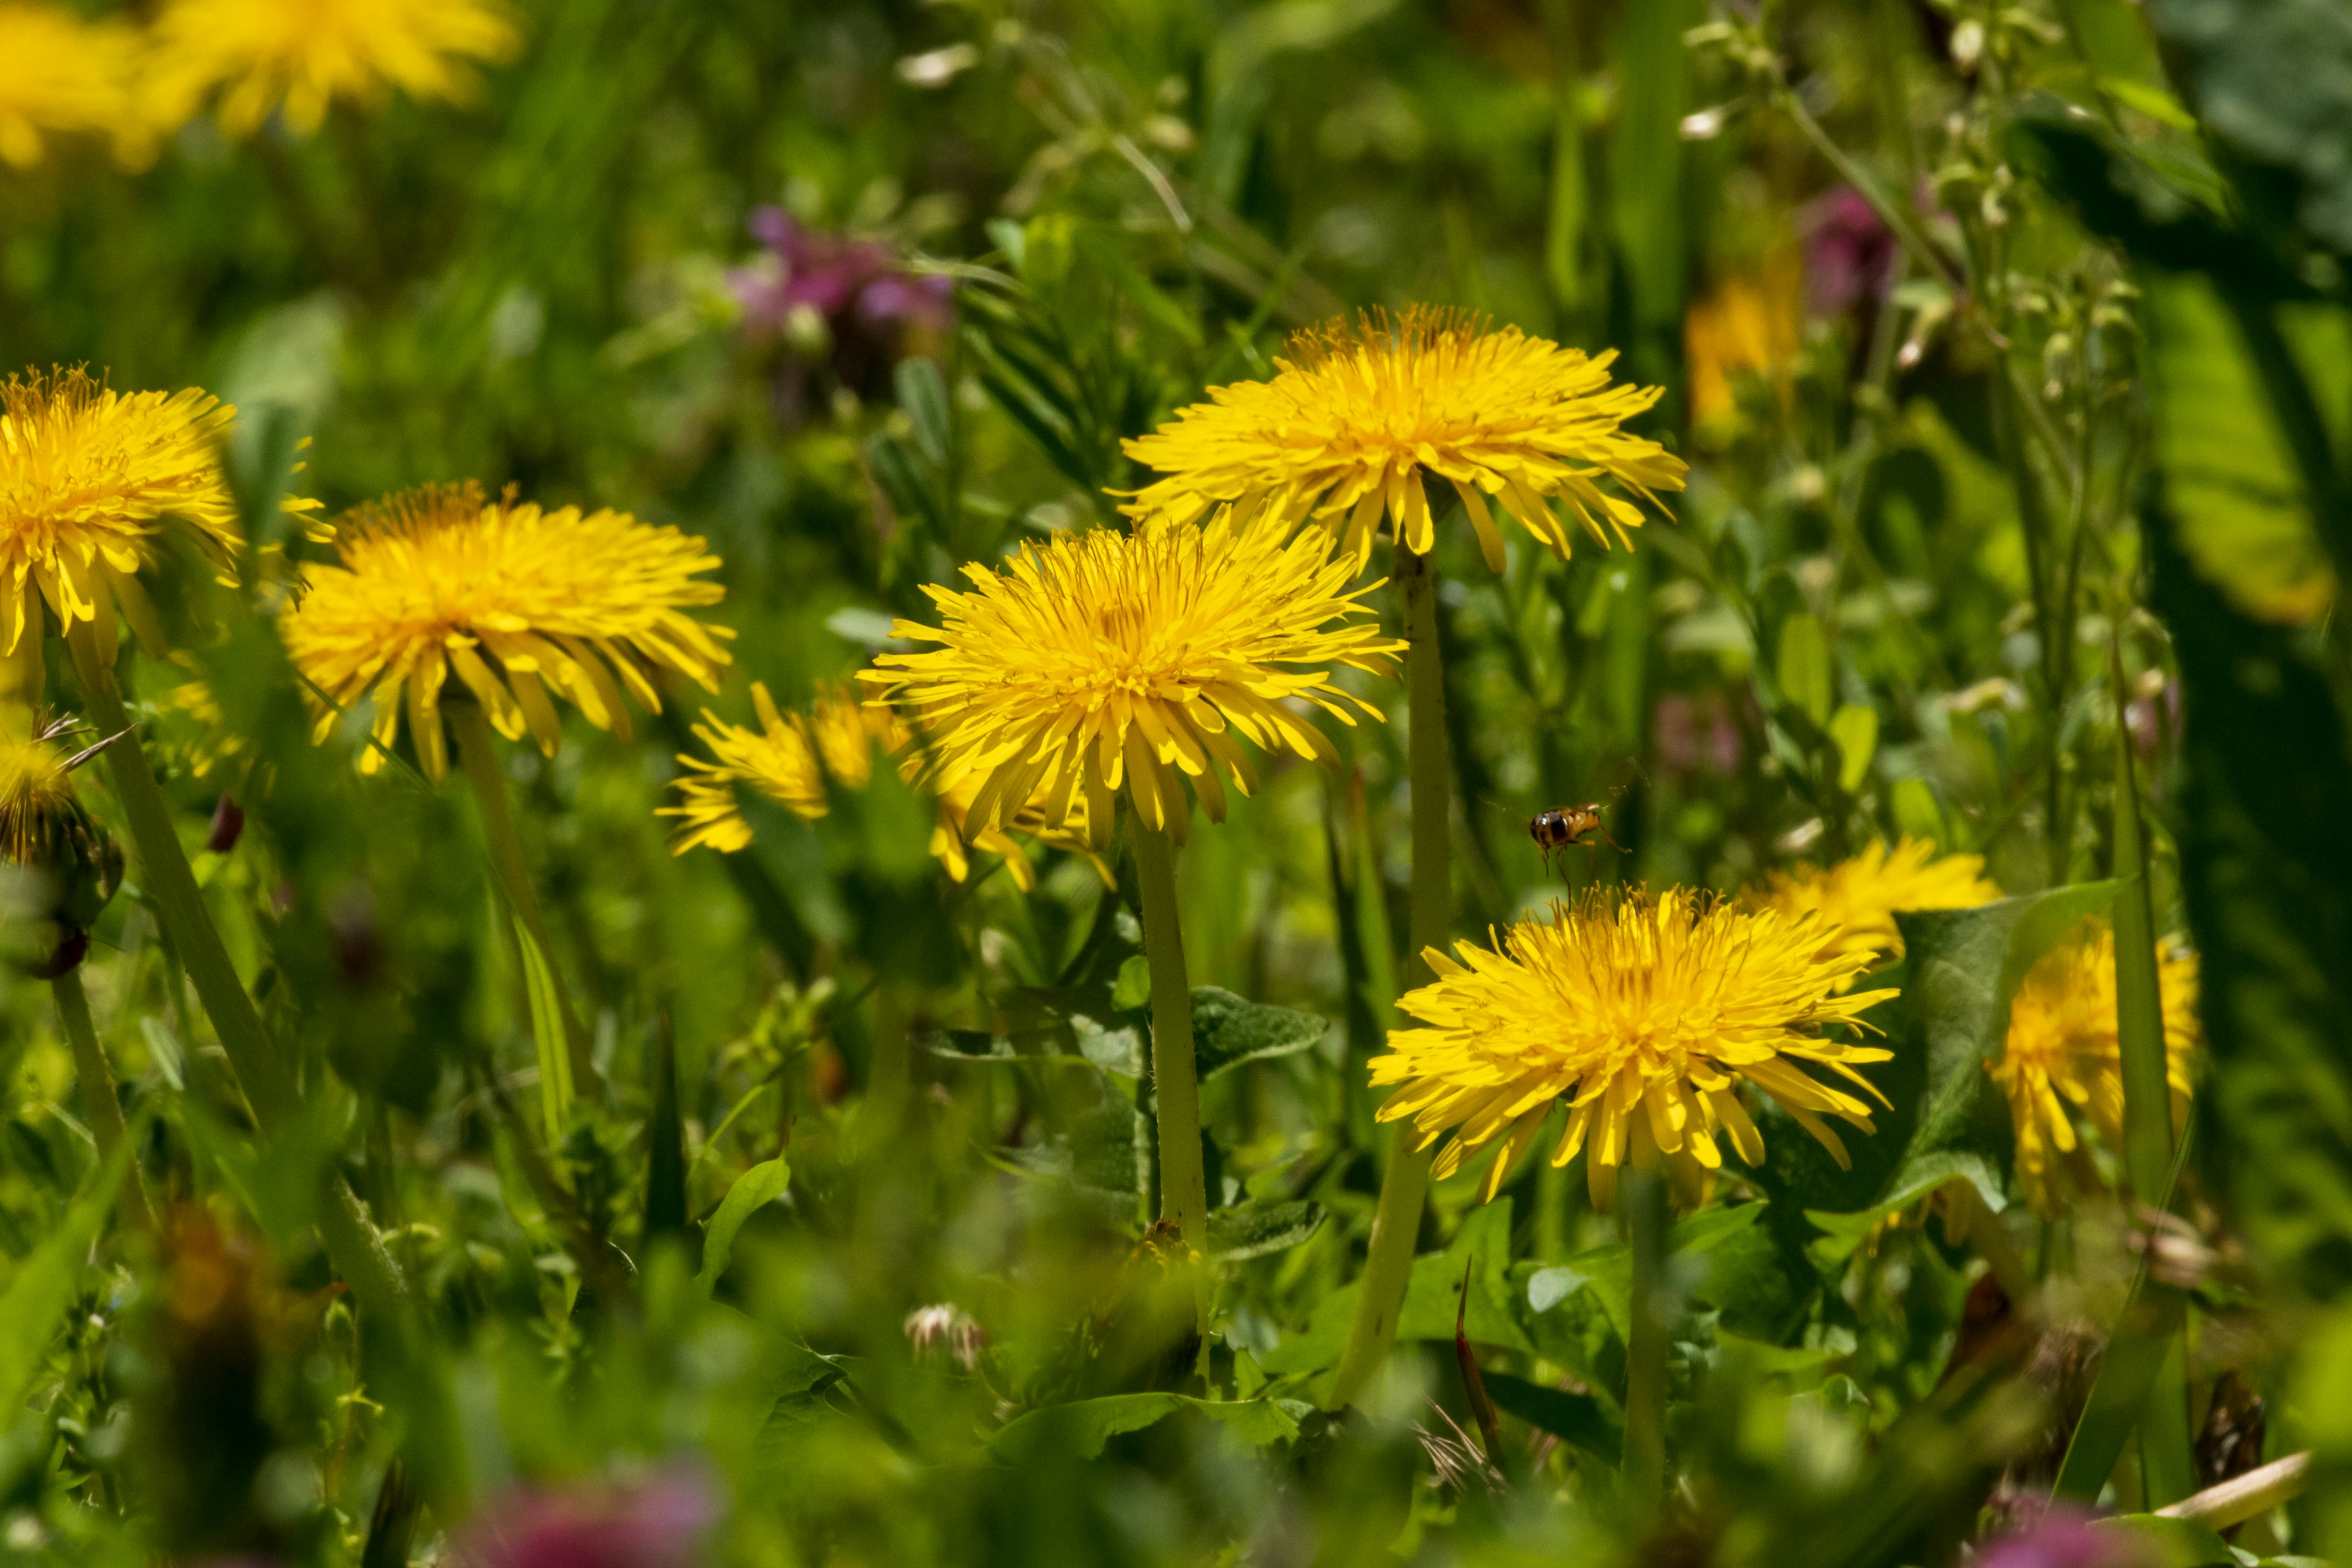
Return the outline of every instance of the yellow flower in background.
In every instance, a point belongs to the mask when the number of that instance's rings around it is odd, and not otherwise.
[[[1747,374],[1768,378],[1785,399],[1789,372],[1801,345],[1801,268],[1794,250],[1772,258],[1753,276],[1732,277],[1690,306],[1684,327],[1692,424],[1699,427],[1720,426],[1738,414],[1735,378]]]
[[[1983,877],[1984,858],[1970,853],[1938,857],[1934,842],[1906,837],[1891,847],[1881,839],[1856,855],[1824,869],[1806,865],[1791,872],[1774,873],[1744,898],[1750,906],[1774,909],[1790,918],[1818,911],[1835,933],[1828,956],[1864,960],[1857,974],[1900,959],[1905,949],[1894,918],[1895,911],[1969,908],[2001,899],[2001,889]]]
[[[739,786],[751,787],[808,821],[828,814],[827,785],[856,791],[871,783],[877,746],[887,756],[909,750],[914,736],[888,710],[862,704],[851,691],[820,684],[810,713],[782,714],[762,683],[751,688],[761,727],[758,731],[725,722],[707,711],[693,731],[718,761],[680,753],[678,760],[688,772],[676,782],[681,802],[656,814],[683,819],[673,839],[673,854],[704,845],[730,854],[749,847],[754,837],[736,792]],[[969,776],[939,800],[940,818],[928,847],[957,883],[966,880],[971,868],[964,843],[965,817],[980,780]],[[972,845],[1003,858],[1018,887],[1033,889],[1036,876],[1024,849],[1000,828],[977,830]],[[1062,830],[1048,829],[1033,801],[1009,825],[1066,849],[1087,852],[1082,801],[1076,816]],[[900,773],[911,780],[919,774],[924,759],[910,752],[899,762]]]
[[[501,0],[169,0],[152,27],[148,88],[157,116],[167,124],[185,119],[217,88],[221,125],[232,137],[248,134],[281,105],[288,124],[301,133],[316,130],[335,100],[370,106],[395,89],[425,100],[460,100],[478,86],[468,61],[498,62],[513,57],[522,42],[514,14]]]
[[[40,163],[52,136],[87,135],[109,139],[121,162],[136,164],[152,151],[153,132],[138,111],[132,88],[141,42],[135,29],[118,22],[88,22],[51,4],[0,4],[0,161],[22,169]]]
[[[390,749],[404,702],[417,754],[426,774],[438,781],[446,772],[446,740],[437,705],[452,672],[500,733],[514,741],[528,731],[551,756],[560,745],[561,723],[551,696],[566,697],[597,727],[630,733],[622,687],[652,712],[661,709],[648,669],[670,669],[715,689],[715,670],[730,660],[719,640],[733,634],[685,613],[720,601],[724,588],[698,575],[720,565],[699,539],[618,512],[486,500],[478,484],[421,488],[362,508],[339,521],[333,538],[341,563],[305,565],[302,593],[282,620],[285,640],[297,668],[333,706],[320,720],[322,741],[343,710],[372,697],[376,746]],[[381,751],[362,752],[363,772],[381,767]]]
[[[117,393],[77,368],[13,376],[0,385],[0,572],[7,575],[0,593],[0,653],[15,653],[32,619],[27,587],[37,590],[63,627],[92,622],[102,656],[112,657],[114,612],[119,605],[150,648],[161,649],[161,633],[136,574],[152,555],[152,539],[166,518],[180,518],[219,564],[228,566],[243,542],[236,510],[222,475],[218,448],[235,411],[202,391]]]
[[[1593,896],[1507,929],[1487,946],[1457,942],[1458,962],[1432,949],[1423,954],[1438,978],[1398,1002],[1421,1026],[1393,1030],[1370,1069],[1373,1086],[1402,1086],[1377,1113],[1381,1121],[1411,1119],[1422,1149],[1452,1132],[1432,1172],[1446,1177],[1489,1142],[1501,1145],[1484,1189],[1490,1199],[1559,1103],[1570,1110],[1552,1163],[1560,1167],[1586,1150],[1588,1184],[1596,1208],[1611,1207],[1621,1165],[1664,1156],[1686,1190],[1702,1186],[1722,1162],[1721,1137],[1752,1167],[1764,1158],[1763,1141],[1737,1091],[1743,1080],[1772,1098],[1845,1165],[1849,1157],[1823,1115],[1874,1131],[1865,1102],[1802,1068],[1811,1062],[1876,1095],[1854,1068],[1892,1055],[1823,1035],[1830,1026],[1860,1030],[1860,1014],[1895,991],[1842,994],[1867,960],[1828,952],[1821,918],[1748,910],[1676,889],[1659,896]]]
[[[1419,307],[1328,324],[1295,336],[1273,380],[1220,386],[1151,435],[1124,443],[1129,457],[1168,476],[1144,488],[1126,510],[1132,516],[1191,520],[1226,501],[1246,519],[1261,510],[1289,523],[1310,517],[1344,537],[1345,551],[1361,563],[1384,515],[1406,547],[1426,554],[1433,546],[1433,516],[1425,475],[1445,479],[1464,502],[1490,567],[1503,571],[1506,552],[1489,509],[1489,498],[1563,560],[1570,553],[1570,533],[1551,506],[1558,501],[1603,549],[1643,522],[1640,508],[1599,488],[1601,478],[1657,506],[1656,492],[1682,489],[1686,466],[1654,441],[1623,433],[1622,424],[1654,405],[1661,391],[1611,384],[1613,351],[1593,357],[1458,311]]]
[[[2104,925],[2050,952],[2030,971],[2013,1000],[2002,1056],[1985,1068],[2010,1101],[2016,1135],[2015,1169],[2028,1201],[2043,1215],[2056,1215],[2069,1189],[2095,1190],[2098,1184],[2077,1130],[2085,1118],[2113,1152],[2122,1149],[2124,1094],[2117,1026],[2115,935]],[[2186,948],[2170,943],[2158,949],[2158,975],[2174,1131],[2185,1127],[2192,1088],[2189,1064],[2199,1042],[2197,960]]]
[[[1348,584],[1353,568],[1331,559],[1328,537],[1237,524],[1227,510],[1202,526],[1088,531],[1024,546],[1002,572],[968,563],[969,593],[927,585],[943,626],[897,621],[892,637],[939,645],[929,652],[885,655],[859,677],[927,733],[931,751],[922,782],[948,798],[967,798],[966,837],[1010,826],[1033,805],[1046,829],[1086,832],[1097,850],[1109,844],[1116,792],[1125,787],[1141,822],[1181,837],[1190,815],[1182,781],[1189,781],[1213,821],[1224,817],[1224,776],[1247,795],[1256,777],[1238,742],[1335,763],[1330,742],[1290,705],[1297,699],[1352,725],[1356,711],[1381,715],[1333,683],[1334,665],[1387,675],[1403,644],[1382,635]]]

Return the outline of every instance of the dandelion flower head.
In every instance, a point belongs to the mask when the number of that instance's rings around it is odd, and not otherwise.
[[[1402,997],[1398,1006],[1420,1026],[1394,1030],[1370,1068],[1372,1085],[1398,1087],[1378,1113],[1380,1121],[1410,1120],[1423,1149],[1451,1132],[1432,1173],[1449,1176],[1486,1144],[1501,1145],[1484,1189],[1490,1198],[1560,1103],[1569,1112],[1552,1163],[1563,1167],[1582,1150],[1594,1205],[1611,1206],[1621,1165],[1664,1156],[1685,1190],[1702,1186],[1722,1162],[1721,1138],[1751,1167],[1763,1160],[1764,1142],[1737,1090],[1743,1081],[1770,1097],[1844,1165],[1848,1154],[1825,1115],[1874,1131],[1865,1102],[1805,1068],[1817,1066],[1874,1096],[1878,1093],[1854,1068],[1892,1054],[1829,1036],[1833,1026],[1858,1032],[1862,1012],[1895,992],[1839,993],[1866,961],[1827,952],[1822,918],[1748,910],[1679,889],[1658,895],[1592,896],[1508,928],[1486,946],[1460,942],[1456,959],[1425,951],[1435,981]]]
[[[1891,847],[1880,839],[1854,856],[1824,868],[1806,865],[1791,872],[1775,873],[1748,896],[1750,904],[1773,909],[1791,918],[1809,912],[1821,913],[1827,928],[1834,928],[1837,955],[1867,959],[1863,973],[1902,957],[1905,946],[1894,918],[1895,911],[1969,908],[2000,900],[2002,890],[1983,876],[1984,858],[1970,854],[1938,856],[1934,842],[1905,837]]]
[[[11,735],[0,739],[0,857],[17,867],[45,864],[58,823],[79,810],[76,794],[65,760],[52,742],[42,739]]]
[[[2124,1093],[2117,1023],[2115,935],[2111,927],[2100,926],[2043,956],[2028,973],[2012,1002],[2002,1055],[1985,1068],[2010,1101],[2016,1138],[2015,1168],[2027,1200],[2043,1215],[2057,1215],[2069,1190],[2096,1191],[2097,1182],[2079,1130],[2086,1119],[2112,1152],[2122,1149]],[[2174,1131],[2185,1126],[2192,1086],[2190,1068],[2197,1044],[2197,960],[2187,949],[2174,943],[2158,949],[2158,966]]]
[[[371,105],[394,89],[418,98],[460,100],[477,86],[468,61],[498,62],[514,56],[521,38],[512,13],[501,0],[169,0],[153,26],[149,89],[164,120],[185,118],[215,89],[223,89],[219,113],[224,129],[234,137],[247,135],[281,105],[289,126],[306,133],[318,128],[334,100]]]
[[[152,148],[152,130],[135,110],[132,86],[139,49],[138,34],[128,26],[113,21],[88,22],[50,3],[0,3],[0,161],[23,169],[41,163],[50,136],[90,135],[110,139],[121,160],[135,164]]]
[[[1384,515],[1405,547],[1426,554],[1435,540],[1428,485],[1442,478],[1460,496],[1490,566],[1501,572],[1507,560],[1489,500],[1564,560],[1571,545],[1556,501],[1604,549],[1643,521],[1636,499],[1657,505],[1656,492],[1682,489],[1685,466],[1654,441],[1623,432],[1623,422],[1653,406],[1661,390],[1611,383],[1613,351],[1593,357],[1454,310],[1419,307],[1326,324],[1294,337],[1272,380],[1223,385],[1152,434],[1124,444],[1129,458],[1165,475],[1139,492],[1127,510],[1131,515],[1194,519],[1222,501],[1246,516],[1262,509],[1289,523],[1310,518],[1344,536],[1345,551],[1361,563]],[[1605,478],[1625,493],[1612,496],[1600,487]]]
[[[895,623],[893,637],[938,646],[919,653],[885,655],[859,677],[925,733],[931,752],[925,784],[952,798],[970,782],[967,836],[1008,826],[1034,804],[1045,828],[1066,831],[1080,820],[1097,850],[1108,844],[1116,792],[1125,788],[1141,822],[1181,837],[1189,817],[1186,780],[1213,820],[1223,819],[1226,781],[1247,795],[1256,777],[1240,742],[1331,763],[1337,755],[1318,728],[1291,707],[1295,699],[1347,723],[1379,711],[1335,685],[1335,665],[1389,675],[1402,643],[1384,637],[1349,584],[1352,567],[1332,560],[1326,536],[1240,524],[1223,509],[1204,526],[1096,529],[1025,546],[1002,571],[967,563],[970,592],[927,586],[944,624]]]
[[[96,624],[101,650],[111,652],[112,615],[118,604],[152,641],[152,616],[135,575],[152,555],[152,539],[166,517],[181,518],[219,563],[229,563],[242,542],[236,507],[223,479],[217,448],[235,412],[202,391],[117,393],[77,368],[13,376],[0,384],[0,564],[15,588],[0,609],[0,653],[15,653],[29,622],[26,586],[36,588],[68,630],[78,621]]]
[[[693,731],[717,761],[680,753],[679,805],[660,808],[658,815],[683,819],[672,840],[677,855],[703,845],[731,854],[750,846],[754,835],[736,791],[750,787],[805,820],[820,819],[829,812],[828,787],[863,790],[873,777],[875,752],[898,756],[901,776],[919,777],[924,760],[913,748],[914,736],[891,710],[862,703],[854,690],[821,683],[809,712],[781,713],[763,683],[751,689],[761,726],[756,730],[726,722],[706,710]],[[963,819],[981,780],[969,774],[939,801],[940,819],[928,847],[957,882],[970,875]],[[1000,828],[975,829],[973,846],[1002,858],[1024,891],[1034,888],[1034,870],[1023,847]],[[1060,830],[1047,830],[1034,802],[1015,816],[1011,826],[1082,853],[1087,847],[1082,799],[1074,820]]]
[[[331,731],[340,710],[373,698],[376,747],[390,749],[404,703],[419,763],[435,780],[446,773],[447,752],[438,702],[452,673],[500,733],[514,741],[529,732],[552,756],[562,735],[553,696],[567,698],[597,727],[629,734],[623,687],[650,711],[661,708],[649,671],[668,668],[715,689],[717,668],[730,661],[719,640],[733,634],[686,613],[719,602],[724,588],[700,575],[720,565],[699,539],[618,512],[486,500],[478,485],[464,484],[409,490],[339,519],[333,537],[341,563],[305,565],[302,592],[283,620],[285,641],[298,668],[332,705],[320,718],[319,739]],[[382,751],[362,752],[363,772],[381,766]]]

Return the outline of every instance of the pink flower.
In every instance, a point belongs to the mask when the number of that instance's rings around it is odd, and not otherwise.
[[[2101,1526],[2089,1511],[2061,1504],[2048,1505],[2032,1528],[1990,1542],[1978,1550],[1974,1568],[2148,1568],[2152,1555],[2142,1539],[2120,1530]]]
[[[674,1470],[632,1485],[583,1484],[559,1489],[520,1489],[488,1505],[467,1533],[455,1559],[467,1568],[683,1568],[698,1560],[698,1544],[716,1516],[710,1488],[696,1474]]]

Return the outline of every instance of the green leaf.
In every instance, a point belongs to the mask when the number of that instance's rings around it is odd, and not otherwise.
[[[1690,1296],[1697,1302],[1748,1313],[1759,1305],[1759,1294],[1798,1298],[1793,1305],[1801,1310],[1813,1286],[1810,1279],[1793,1283],[1777,1278],[1781,1271],[1768,1236],[1759,1222],[1767,1214],[1767,1205],[1752,1204],[1710,1206],[1675,1220],[1669,1236],[1669,1253],[1677,1270],[1693,1270]],[[1529,1310],[1540,1316],[1577,1292],[1586,1292],[1598,1304],[1621,1341],[1631,1331],[1632,1254],[1623,1244],[1615,1242],[1580,1253],[1564,1264],[1521,1270],[1524,1297]]]
[[[538,1061],[546,1140],[551,1148],[559,1146],[565,1134],[574,1094],[568,1042],[554,978],[548,959],[522,921],[516,919],[510,924],[520,952],[532,1031]]]
[[[1838,709],[1829,722],[1829,734],[1839,753],[1839,788],[1849,795],[1858,793],[1875,753],[1879,726],[1876,710],[1860,705],[1847,705]]]
[[[670,1020],[666,1012],[656,1022],[650,1054],[654,1081],[651,1087],[652,1108],[647,1120],[647,1182],[641,1234],[646,1243],[661,1235],[684,1233],[687,1218],[686,1169],[683,1126],[677,1087],[676,1052]]]
[[[992,1452],[1001,1460],[1022,1465],[1055,1454],[1087,1459],[1097,1458],[1112,1436],[1150,1427],[1179,1411],[1194,1410],[1218,1422],[1238,1439],[1254,1447],[1289,1441],[1298,1435],[1297,1412],[1307,1407],[1265,1398],[1239,1401],[1210,1401],[1163,1391],[1103,1396],[1032,1410],[999,1430],[989,1442]]]
[[[2166,526],[2150,528],[2155,606],[2171,630],[2184,692],[2183,784],[2173,821],[2182,857],[2182,890],[2200,961],[2200,1010],[2212,1060],[2199,1111],[2214,1139],[2200,1157],[2225,1194],[2240,1233],[2284,1285],[2313,1300],[2352,1294],[2352,774],[2345,727],[2317,648],[2299,637],[2246,617],[2187,565]],[[2166,494],[2156,515],[2168,521],[2173,506]]]
[[[1534,1350],[1521,1320],[1509,1262],[1510,1202],[1507,1197],[1472,1211],[1445,1251],[1414,1259],[1395,1336],[1398,1342],[1426,1341],[1452,1343],[1465,1270],[1476,1265],[1466,1305],[1465,1331],[1473,1342],[1526,1352]],[[1319,1372],[1339,1363],[1360,1286],[1352,1282],[1329,1292],[1316,1305],[1306,1331],[1286,1337],[1262,1360],[1265,1371],[1279,1374]]]
[[[898,405],[908,419],[918,449],[936,468],[947,464],[951,437],[952,414],[946,386],[937,366],[929,359],[917,355],[900,361],[893,377]]]
[[[1829,721],[1833,693],[1832,669],[1828,644],[1820,619],[1807,612],[1790,616],[1781,626],[1775,663],[1775,675],[1783,701],[1806,716],[1817,729]]]
[[[1197,1077],[1203,1082],[1244,1063],[1299,1053],[1315,1047],[1329,1031],[1329,1022],[1318,1015],[1295,1009],[1254,1003],[1214,986],[1199,986],[1191,991]]]
[[[1609,1410],[1591,1394],[1578,1394],[1541,1385],[1507,1373],[1486,1370],[1482,1376],[1493,1402],[1502,1410],[1613,1466],[1619,1462],[1622,1444],[1622,1425]]]
[[[702,1267],[697,1281],[705,1295],[714,1290],[728,1268],[737,1237],[746,1222],[758,1210],[781,1196],[790,1183],[788,1161],[781,1157],[751,1166],[739,1175],[705,1226]]]
[[[58,1227],[18,1266],[0,1300],[0,1412],[14,1413],[21,1410],[60,1318],[71,1305],[88,1254],[129,1170],[132,1152],[142,1140],[147,1121],[142,1116],[106,1161],[88,1176]]]
[[[2011,1132],[2007,1107],[1984,1069],[1999,1054],[2006,1035],[2010,1001],[2028,968],[2076,924],[2111,901],[2115,885],[2104,881],[2003,900],[1969,910],[1905,912],[1896,916],[1906,943],[1907,977],[1899,1002],[1873,1011],[1890,1034],[1894,1059],[1866,1072],[1891,1104],[1874,1109],[1876,1134],[1840,1129],[1853,1165],[1842,1171],[1826,1150],[1783,1113],[1769,1108],[1761,1118],[1768,1155],[1758,1180],[1775,1202],[1774,1226],[1784,1242],[1804,1247],[1818,1268],[1839,1266],[1877,1221],[1955,1178],[1969,1180],[1996,1213],[2003,1205]]]
[[[2149,1568],[2238,1568],[2241,1559],[2217,1531],[2200,1521],[2169,1518],[2151,1513],[2118,1515],[2093,1521],[2095,1528],[2128,1537],[2137,1550],[2130,1553],[2131,1562],[2147,1563]]]
[[[1308,1200],[1293,1200],[1263,1206],[1238,1206],[1212,1212],[1208,1223],[1209,1254],[1216,1261],[1230,1263],[1253,1258],[1296,1247],[1312,1237],[1328,1217],[1323,1205]]]

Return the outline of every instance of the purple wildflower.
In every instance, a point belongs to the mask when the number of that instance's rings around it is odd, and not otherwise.
[[[455,1559],[467,1568],[679,1568],[697,1561],[699,1542],[717,1511],[709,1487],[695,1474],[672,1471],[630,1486],[581,1485],[557,1490],[530,1489],[513,1493],[487,1508],[468,1532]]]
[[[2076,1508],[2053,1504],[2045,1508],[2036,1524],[1984,1544],[1975,1555],[1975,1568],[2146,1568],[2151,1557],[2142,1539],[2116,1529],[2100,1527],[2095,1515]]]
[[[1810,311],[1818,318],[1840,317],[1864,303],[1884,300],[1891,288],[1897,251],[1895,239],[1869,201],[1851,186],[1839,186],[1813,201],[1799,213],[1798,223],[1804,240],[1804,268]]]
[[[747,335],[783,345],[787,360],[777,379],[778,409],[788,423],[796,423],[803,411],[808,370],[814,362],[826,362],[841,384],[868,397],[887,389],[891,366],[908,351],[908,338],[947,331],[954,321],[952,281],[942,276],[915,274],[889,244],[805,229],[780,208],[766,206],[753,212],[748,228],[763,248],[749,264],[730,270],[728,283],[742,309]]]

